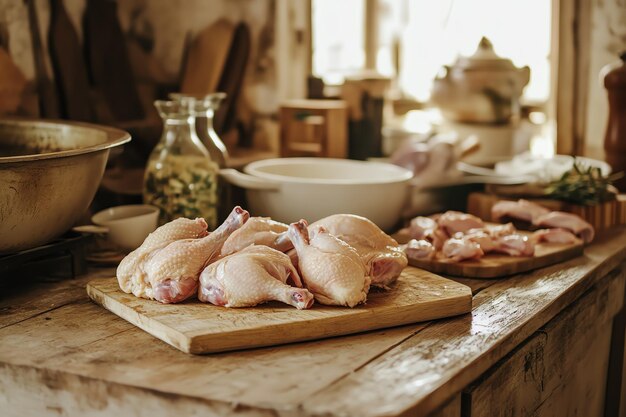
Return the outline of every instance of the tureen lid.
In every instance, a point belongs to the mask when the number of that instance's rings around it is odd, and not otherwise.
[[[494,50],[491,41],[485,37],[482,38],[475,53],[471,56],[467,57],[460,56],[454,65],[456,68],[475,70],[506,70],[515,71],[517,69],[510,59],[503,58],[497,55]]]

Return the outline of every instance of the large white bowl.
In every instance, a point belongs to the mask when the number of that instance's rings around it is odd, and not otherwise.
[[[222,170],[220,174],[233,184],[245,188],[250,211],[254,215],[269,216],[276,220],[288,223],[296,221],[302,218],[312,222],[331,214],[344,213],[357,214],[368,218],[385,230],[389,230],[397,224],[407,196],[408,182],[412,177],[412,172],[403,168],[385,163],[323,158],[279,158],[253,162],[244,168],[245,174],[231,169]]]

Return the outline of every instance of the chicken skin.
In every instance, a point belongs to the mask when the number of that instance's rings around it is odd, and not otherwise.
[[[348,214],[335,214],[317,221],[309,226],[309,231],[314,232],[321,227],[335,237],[345,242],[355,249],[366,266],[367,272],[371,279],[371,285],[386,288],[396,280],[408,263],[406,255],[395,240],[389,236],[368,219],[360,216]]]
[[[292,244],[287,235],[288,225],[263,217],[251,217],[241,228],[237,230],[227,239],[222,248],[221,252],[221,256],[225,256],[239,251],[253,244],[258,245],[264,245],[275,249],[281,252],[286,252],[292,248]]]
[[[276,300],[293,306],[299,309],[311,308],[314,300],[313,294],[303,287],[298,273],[287,255],[267,246],[258,245],[252,245],[207,266],[200,275],[200,286],[198,294],[199,301],[208,302],[218,306],[233,307],[251,307],[266,302]],[[294,283],[296,288],[287,284],[288,278]]]
[[[407,256],[413,259],[421,259],[419,260],[431,259],[435,256],[436,250],[434,246],[428,241],[423,239],[419,240],[415,239],[411,239],[407,244],[401,246],[403,250]]]
[[[588,223],[578,216],[570,213],[556,211],[552,211],[534,219],[533,224],[540,227],[556,228],[560,228],[568,230],[582,239],[586,244],[592,241],[594,237],[594,229],[592,225]]]
[[[322,304],[353,307],[365,302],[371,281],[364,263],[358,252],[347,243],[331,234],[326,230],[318,225],[309,237],[306,221],[302,220],[289,226],[288,235],[292,241],[298,256],[299,267],[303,281],[307,289],[312,292],[316,300]]]
[[[483,221],[479,218],[470,214],[454,211],[447,211],[436,218],[437,224],[450,236],[460,232],[465,233],[471,229],[483,228],[485,226]]]
[[[538,230],[533,233],[532,238],[535,242],[560,243],[568,244],[573,243],[580,243],[581,240],[575,235],[568,230],[560,228],[555,228],[551,229],[542,229]]]
[[[152,250],[137,266],[136,274],[140,275],[139,280],[147,285],[134,293],[137,296],[156,300],[163,303],[173,303],[180,302],[194,295],[197,291],[199,276],[203,268],[218,257],[223,244],[231,233],[243,225],[249,217],[249,213],[239,207],[235,207],[225,222],[209,235],[198,239],[183,239],[172,242],[163,247]]]
[[[534,220],[550,212],[550,210],[537,204],[523,199],[516,201],[500,201],[495,204],[494,205],[491,210],[492,219],[495,221],[500,221],[505,218],[511,218],[534,224]]]
[[[151,298],[146,296],[145,289],[149,288],[149,284],[143,280],[146,276],[139,271],[139,267],[154,250],[159,249],[177,240],[186,239],[194,239],[203,237],[207,235],[207,224],[205,220],[201,218],[197,218],[193,220],[185,218],[180,218],[159,227],[155,231],[148,235],[140,247],[128,254],[120,263],[117,269],[116,274],[120,288],[127,293],[132,293],[139,297]]]
[[[461,238],[450,238],[444,244],[441,253],[443,257],[448,259],[454,262],[458,262],[471,259],[478,259],[482,257],[484,253],[479,244],[469,239]]]

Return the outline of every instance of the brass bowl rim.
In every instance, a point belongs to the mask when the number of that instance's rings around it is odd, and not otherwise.
[[[8,118],[1,117],[0,120],[0,125],[24,125],[28,127],[33,127],[33,124],[45,126],[79,127],[97,130],[103,132],[107,135],[107,140],[102,143],[90,146],[73,149],[34,154],[0,157],[0,164],[33,161],[67,157],[95,152],[104,150],[127,143],[132,139],[129,133],[120,129],[90,123],[71,121],[51,119],[21,118],[14,117]]]

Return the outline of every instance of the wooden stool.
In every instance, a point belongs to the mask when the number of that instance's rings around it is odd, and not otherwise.
[[[345,102],[340,100],[290,100],[282,104],[280,109],[281,143],[281,157],[307,156],[341,158],[347,157],[348,146],[347,137],[347,107]]]

